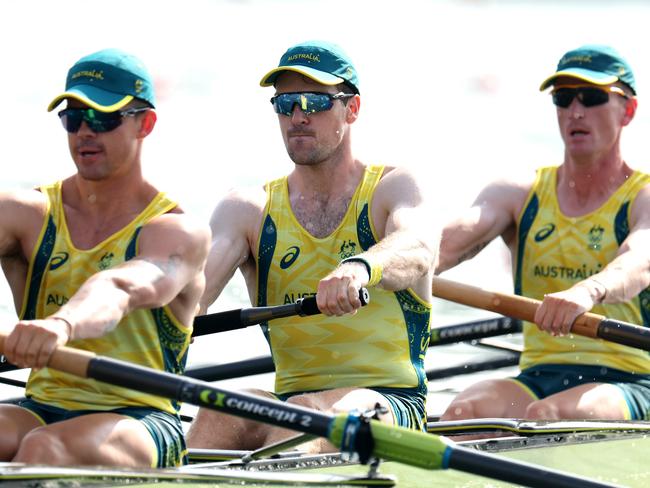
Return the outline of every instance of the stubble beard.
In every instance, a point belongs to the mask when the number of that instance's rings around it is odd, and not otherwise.
[[[303,150],[295,150],[289,149],[288,152],[289,156],[294,163],[298,165],[309,166],[313,166],[323,162],[331,157],[331,152],[322,147],[317,147],[307,151]]]

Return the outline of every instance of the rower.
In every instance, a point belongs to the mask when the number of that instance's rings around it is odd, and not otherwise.
[[[50,103],[49,111],[65,101],[66,105],[59,113],[76,171],[72,176],[33,190],[0,194],[0,255],[20,320],[11,328],[4,347],[5,358],[16,366],[32,368],[24,398],[15,405],[0,405],[0,460],[38,464],[161,467],[175,466],[184,463],[186,450],[176,401],[71,375],[45,366],[56,347],[64,344],[114,358],[127,359],[163,372],[180,373],[184,371],[192,323],[204,285],[203,270],[209,246],[209,228],[191,220],[177,204],[143,177],[141,161],[142,145],[155,126],[157,120],[152,78],[137,57],[119,50],[105,49],[82,58],[69,69],[65,90]]]
[[[649,327],[650,243],[650,175],[630,167],[622,156],[620,142],[623,130],[635,117],[637,106],[635,78],[627,61],[612,47],[590,44],[567,52],[559,61],[556,71],[541,83],[541,90],[549,89],[564,146],[564,163],[547,167],[519,179],[511,177],[492,183],[482,190],[471,207],[444,228],[437,274],[472,256],[499,235],[508,243],[512,255],[515,293],[542,301],[534,316],[534,321],[524,325],[524,347],[520,362],[521,373],[514,378],[482,381],[457,395],[441,418],[445,420],[484,417],[510,417],[532,419],[646,419],[650,414],[650,358],[645,351],[607,341],[571,334],[571,327],[578,316],[590,310],[613,319]]]
[[[213,303],[238,268],[244,274],[252,304],[259,306],[294,302],[295,298],[316,292],[317,306],[325,316],[279,318],[264,328],[271,348],[276,371],[274,392],[255,390],[258,394],[329,412],[366,411],[378,404],[387,410],[378,417],[384,422],[421,430],[425,426],[427,393],[424,360],[429,338],[432,266],[437,248],[436,230],[420,224],[431,219],[421,178],[401,167],[366,165],[352,155],[351,131],[360,114],[361,99],[357,72],[352,62],[339,46],[321,41],[299,43],[283,53],[278,66],[262,76],[261,86],[275,86],[271,104],[277,116],[285,146],[294,166],[290,174],[270,182],[261,188],[235,190],[218,203],[211,218],[213,240],[206,270],[206,291],[201,301],[203,313]],[[188,432],[188,446],[196,448],[255,449],[291,436],[289,431],[202,409]],[[371,287],[372,300],[363,310],[358,294],[360,287]],[[317,440],[307,448],[313,452],[333,449],[331,445]]]

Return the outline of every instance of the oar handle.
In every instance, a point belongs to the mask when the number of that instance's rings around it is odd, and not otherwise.
[[[297,314],[301,316],[307,316],[314,315],[322,313],[318,308],[316,300],[316,295],[298,299],[296,302]],[[370,300],[369,293],[367,289],[362,287],[359,291],[359,299],[361,302],[362,306],[366,306]]]
[[[477,287],[435,276],[433,280],[433,286],[432,290],[434,296],[466,305],[475,307],[532,322],[541,301],[525,297],[490,291]],[[606,317],[592,313],[585,313],[578,317],[573,324],[572,333],[593,338],[598,338],[598,326]]]
[[[528,321],[533,322],[536,311],[542,301],[529,298],[486,290],[473,286],[435,276],[433,280],[433,295],[438,297],[466,305],[491,311]],[[608,318],[598,314],[587,312],[577,317],[570,332],[583,336],[602,339],[628,346],[650,351],[650,329],[645,327]]]
[[[59,346],[52,354],[48,362],[47,366],[60,371],[72,374],[76,376],[85,378],[88,377],[88,366],[91,360],[97,356],[94,353],[87,351],[63,346]],[[0,353],[4,352],[6,338],[7,334],[0,332]]]

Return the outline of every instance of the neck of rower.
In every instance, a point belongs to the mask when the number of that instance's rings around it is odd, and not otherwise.
[[[558,170],[557,195],[561,210],[567,215],[577,217],[591,212],[602,206],[633,172],[621,157],[620,150],[616,150],[614,153],[599,157],[572,157],[567,155],[565,162]]]
[[[63,181],[62,195],[66,220],[72,241],[79,249],[87,249],[92,247],[128,224],[145,209],[157,193],[156,188],[140,176],[132,174],[95,181],[84,179],[77,174]]]
[[[359,160],[351,159],[347,162],[337,162],[330,161],[313,165],[298,165],[288,178],[289,196],[292,209],[296,217],[303,227],[316,237],[321,238],[327,236],[336,229],[344,217],[352,197],[363,176],[364,166]]]

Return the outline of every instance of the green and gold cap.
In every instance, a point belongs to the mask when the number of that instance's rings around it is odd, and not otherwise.
[[[271,70],[260,81],[261,86],[273,86],[278,76],[285,71],[294,71],[324,85],[334,85],[345,83],[358,94],[358,76],[355,68],[350,59],[340,47],[335,44],[323,41],[307,41],[291,47],[284,53],[279,62],[278,67]]]
[[[117,49],[105,49],[86,56],[77,61],[68,72],[65,89],[63,93],[54,98],[47,108],[50,112],[65,99],[73,98],[99,111],[106,112],[113,112],[121,109],[135,98],[145,101],[153,108],[155,104],[154,85],[151,77],[141,61],[134,56]]]
[[[553,84],[556,79],[564,76],[576,78],[580,80],[598,85],[608,85],[619,81],[626,84],[636,96],[636,86],[633,73],[627,61],[613,48],[603,45],[585,45],[565,53],[558,63],[556,72],[544,80],[539,88],[541,92]]]

